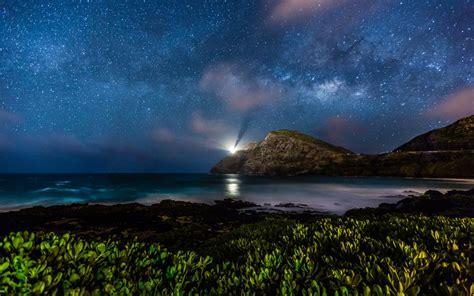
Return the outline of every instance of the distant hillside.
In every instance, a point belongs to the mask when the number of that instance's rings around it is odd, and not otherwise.
[[[474,115],[461,119],[446,127],[437,129],[431,131],[416,137],[410,141],[394,150],[397,151],[433,151],[456,150],[474,150]]]
[[[333,145],[299,132],[286,130],[279,130],[270,132],[263,141],[251,144],[247,149],[238,151],[234,154],[224,158],[211,169],[211,173],[222,174],[232,173],[243,174],[270,175],[300,175],[304,174],[319,175],[370,176],[434,177],[467,178],[474,178],[474,142],[473,133],[474,115],[458,121],[447,127],[430,132],[416,138],[392,152],[378,155],[358,155],[344,148]]]

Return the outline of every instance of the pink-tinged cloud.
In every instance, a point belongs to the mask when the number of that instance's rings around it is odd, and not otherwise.
[[[283,28],[290,24],[301,23],[307,23],[308,19],[313,17],[319,19],[318,30],[320,33],[324,32],[331,36],[341,36],[356,26],[369,15],[398,3],[394,1],[368,0],[359,0],[355,1],[345,0],[267,0],[266,6],[270,8],[265,20],[266,26],[273,26]],[[350,15],[343,13],[343,11],[351,11]]]
[[[278,0],[271,10],[269,17],[269,21],[272,22],[291,21],[303,18],[310,15],[330,9],[337,7],[349,1],[347,0]]]
[[[434,106],[432,110],[427,113],[431,117],[437,117],[448,120],[455,120],[467,116],[474,114],[474,87],[464,89],[448,96],[437,105]]]
[[[8,112],[4,110],[0,110],[0,124],[5,123],[9,124],[13,124],[20,123],[22,120],[20,116],[10,112]]]
[[[191,117],[190,128],[196,133],[201,135],[210,136],[221,134],[229,131],[230,127],[224,122],[220,120],[208,119],[204,117],[200,112],[194,112]]]
[[[175,135],[167,128],[157,128],[159,129],[154,130],[151,135],[152,139],[160,143],[171,143],[175,141]]]
[[[318,135],[321,139],[330,143],[334,145],[342,146],[346,148],[351,149],[359,150],[357,146],[358,146],[354,139],[359,139],[363,137],[359,136],[367,130],[367,126],[361,122],[351,118],[347,116],[335,116],[327,119],[320,127],[316,129]]]
[[[202,89],[213,94],[224,102],[228,108],[234,111],[245,112],[256,109],[269,104],[280,97],[281,93],[281,89],[277,83],[251,75],[240,66],[233,64],[225,63],[213,66],[207,69],[201,78],[200,85]]]

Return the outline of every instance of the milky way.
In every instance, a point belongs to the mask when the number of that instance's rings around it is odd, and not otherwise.
[[[298,130],[357,152],[376,153],[391,150],[416,135],[474,113],[474,3],[470,1],[436,1],[262,0],[258,1],[158,1],[130,2],[118,1],[59,1],[45,5],[37,1],[0,1],[0,170],[6,172],[94,172],[141,171],[174,172],[207,171],[212,164],[227,153],[223,148],[233,145],[244,121],[247,129],[241,144],[260,139],[270,130],[282,128]]]

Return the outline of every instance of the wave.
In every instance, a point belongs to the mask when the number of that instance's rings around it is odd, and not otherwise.
[[[148,194],[144,197],[138,198],[133,201],[144,205],[151,205],[167,199],[199,203],[210,203],[209,200],[204,199],[206,198],[201,198],[197,196],[191,196],[182,194],[170,193],[150,193],[152,194]]]
[[[71,181],[67,180],[63,181],[58,181],[54,184],[57,186],[61,186],[71,183]]]

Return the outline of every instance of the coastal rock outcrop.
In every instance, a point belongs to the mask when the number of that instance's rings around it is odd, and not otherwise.
[[[306,174],[320,170],[329,164],[340,163],[344,161],[345,156],[354,154],[345,148],[335,146],[312,137],[295,131],[283,130],[277,130],[269,133],[262,142],[252,143],[247,149],[238,151],[233,155],[225,158],[216,165],[211,171],[213,173],[231,173],[252,174],[275,175],[295,175]]]
[[[346,216],[355,216],[382,215],[392,213],[435,215],[440,215],[456,217],[474,217],[474,189],[463,191],[455,190],[449,191],[444,194],[438,191],[430,190],[419,196],[412,196],[405,198],[394,204],[383,203],[376,208],[352,209],[345,213]]]
[[[444,128],[435,130],[420,136],[388,153],[373,155],[356,154],[344,148],[335,146],[310,136],[295,131],[279,130],[270,132],[263,141],[256,143],[221,160],[211,169],[211,173],[220,174],[279,175],[305,175],[378,176],[426,177],[474,178],[474,115],[460,120]]]

